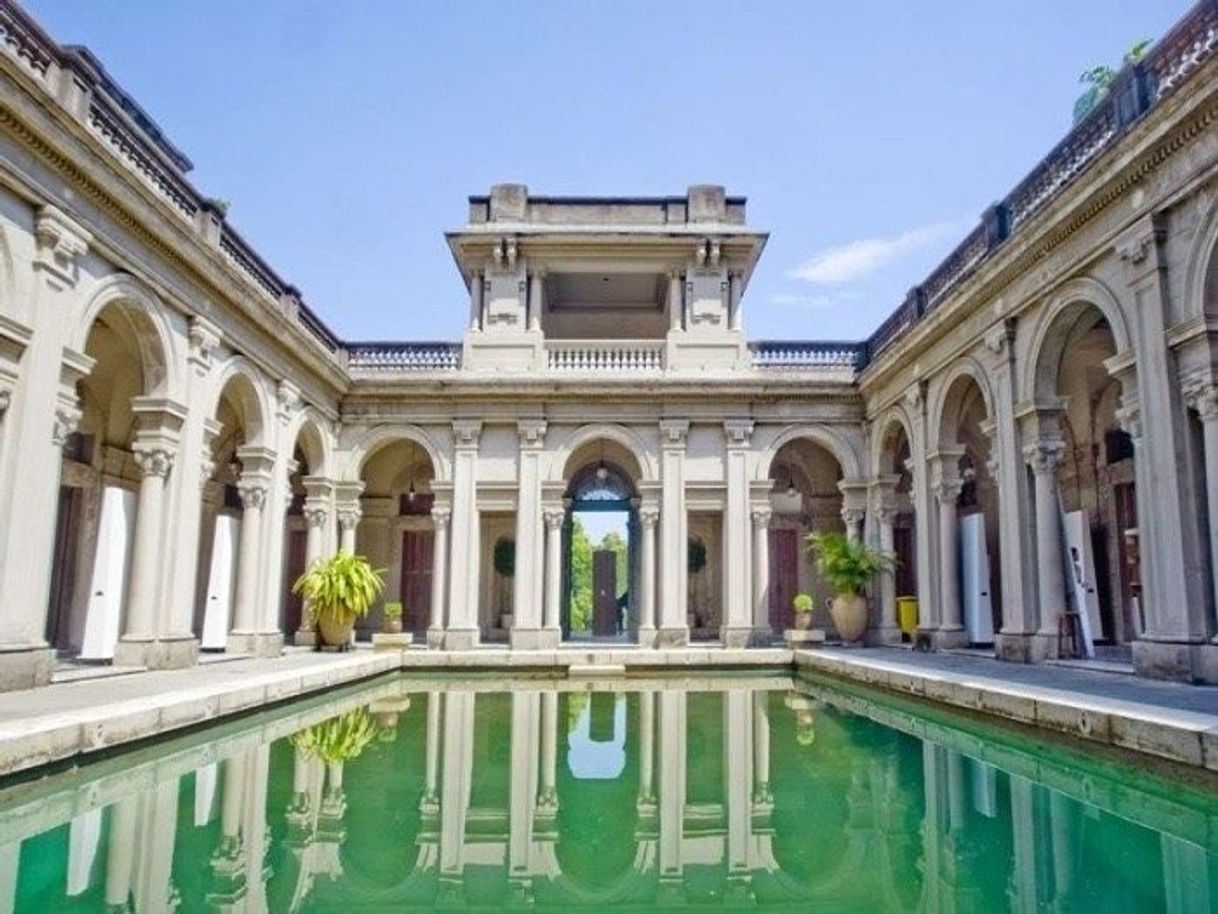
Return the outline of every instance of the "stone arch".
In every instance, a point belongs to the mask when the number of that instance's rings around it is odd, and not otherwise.
[[[600,440],[612,441],[628,452],[635,462],[638,473],[636,481],[653,481],[658,479],[658,469],[652,456],[638,434],[622,425],[610,423],[582,425],[552,457],[549,477],[555,481],[564,480],[579,467],[570,467],[572,457],[586,446]],[[628,471],[627,467],[621,468]]]
[[[1218,315],[1218,201],[1209,207],[1196,232],[1187,262],[1184,301],[1185,318],[1203,316],[1208,312]]]
[[[877,420],[872,423],[871,453],[870,466],[874,476],[898,474],[902,469],[891,464],[892,454],[889,445],[897,432],[902,433],[912,448],[913,437],[911,424],[907,415],[901,406],[893,405],[883,412]]]
[[[70,338],[69,348],[84,353],[91,331],[102,314],[113,314],[117,319],[114,329],[129,339],[139,354],[144,378],[144,395],[181,398],[181,372],[175,356],[174,335],[167,309],[152,290],[130,274],[116,274],[101,281],[92,293]]]
[[[334,467],[334,450],[333,437],[329,430],[329,423],[312,407],[306,407],[298,413],[289,429],[288,440],[292,442],[293,448],[299,447],[305,457],[307,467],[302,469],[306,475],[328,477],[332,474]]]
[[[994,415],[993,396],[986,373],[979,363],[972,357],[964,357],[956,362],[937,378],[936,392],[932,399],[930,414],[930,427],[937,447],[950,447],[956,444],[954,430],[949,438],[947,431],[949,424],[955,430],[958,426],[970,382],[980,393],[986,416],[992,419]]]
[[[436,481],[446,481],[451,479],[451,467],[442,450],[428,432],[416,425],[405,423],[387,423],[372,427],[361,434],[349,448],[342,476],[343,480],[354,481],[358,479],[365,464],[377,451],[397,441],[409,441],[424,449],[431,461]]]
[[[19,313],[17,309],[19,300],[15,286],[15,275],[11,251],[5,226],[0,223],[0,315],[8,315],[25,323],[29,323],[29,315],[25,313]]]
[[[208,415],[214,417],[219,409],[220,401],[227,392],[238,411],[246,434],[245,445],[267,445],[269,418],[273,414],[261,373],[255,366],[242,356],[234,355],[221,365],[215,376]]]
[[[822,424],[799,424],[788,426],[782,430],[766,450],[758,464],[756,480],[761,481],[769,479],[773,462],[778,453],[786,444],[802,438],[807,439],[819,445],[829,452],[837,461],[845,479],[859,479],[863,475],[861,458],[855,447],[838,432],[830,427]]]
[[[1105,285],[1090,277],[1081,277],[1068,282],[1052,296],[1041,310],[1033,329],[1021,387],[1021,399],[1029,402],[1055,396],[1056,381],[1066,338],[1075,322],[1089,307],[1099,311],[1106,321],[1113,336],[1116,352],[1121,355],[1135,350],[1135,342],[1119,300]]]

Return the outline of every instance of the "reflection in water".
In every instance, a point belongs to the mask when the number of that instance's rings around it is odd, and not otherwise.
[[[0,792],[0,911],[204,911],[415,910],[531,904],[555,909],[689,907],[906,911],[1208,911],[1218,907],[1218,806],[1215,795],[1010,735],[926,719],[896,699],[875,700],[769,677],[712,681],[632,681],[621,687],[528,681],[509,691],[489,691],[485,682],[392,681],[340,698],[300,705]]]

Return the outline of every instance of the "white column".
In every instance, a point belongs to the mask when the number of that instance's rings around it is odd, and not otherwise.
[[[339,507],[337,513],[340,530],[340,550],[350,555],[356,554],[357,544],[357,531],[359,522],[362,517],[362,510],[358,503],[354,504],[347,503]]]
[[[439,810],[439,779],[440,735],[443,693],[436,691],[428,692],[426,728],[425,773],[425,790],[420,802],[420,810],[424,815],[433,814]]]
[[[25,688],[50,681],[54,655],[45,641],[46,610],[48,603],[62,453],[60,447],[81,417],[75,399],[74,382],[91,370],[92,360],[78,353],[65,354],[69,316],[80,312],[75,291],[79,263],[91,240],[89,233],[56,208],[50,205],[39,208],[34,225],[37,248],[33,265],[34,275],[28,309],[32,335],[21,357],[20,379],[13,391],[4,417],[5,439],[21,446],[9,448],[11,460],[4,456],[9,475],[0,492],[0,584],[0,688]]]
[[[303,512],[306,522],[306,569],[323,558],[325,533],[325,527],[330,517],[329,496],[310,492],[303,507]],[[302,604],[300,627],[295,637],[295,644],[300,645],[311,645],[316,643],[315,625],[306,599]],[[307,492],[310,488],[310,480],[304,482]]]
[[[544,272],[538,269],[534,269],[530,277],[530,284],[528,308],[528,330],[540,332],[541,328],[541,314],[543,306]]]
[[[480,630],[478,625],[480,552],[480,517],[477,504],[477,466],[482,421],[461,419],[453,422],[454,443],[452,523],[452,539],[450,551],[448,599],[448,625],[445,635],[445,648],[452,650],[468,649],[478,643]]]
[[[1027,449],[1026,456],[1035,476],[1035,500],[1038,579],[1039,633],[1051,645],[1050,654],[1055,652],[1059,620],[1066,607],[1062,551],[1061,524],[1057,485],[1057,473],[1064,451],[1064,442],[1057,439],[1042,439]]]
[[[464,867],[463,851],[465,842],[465,829],[470,800],[474,743],[475,711],[475,693],[466,691],[449,691],[445,696],[443,770],[441,803],[440,856],[439,867],[441,879],[460,881]]]
[[[558,736],[558,692],[553,690],[542,692],[541,699],[540,768],[540,786],[537,805],[539,815],[556,815],[558,800],[556,785]]]
[[[517,884],[528,884],[532,875],[530,868],[531,849],[533,841],[535,805],[538,785],[539,693],[532,691],[516,691],[511,694],[511,728],[508,853],[508,879]]]
[[[669,291],[668,295],[669,313],[669,323],[670,331],[677,331],[682,329],[684,307],[683,298],[683,282],[681,276],[678,272],[671,272],[669,276]]]
[[[123,642],[143,642],[144,648],[133,646],[135,655],[143,653],[148,643],[156,639],[157,579],[160,565],[165,481],[173,465],[174,453],[169,448],[155,445],[141,446],[137,443],[133,456],[142,474],[138,497],[125,627]],[[116,661],[121,657],[123,662],[136,659],[134,655],[129,658],[125,656],[131,649],[116,648]]]
[[[566,514],[565,509],[560,507],[548,507],[543,510],[545,527],[545,569],[544,616],[543,623],[549,637],[561,639],[560,608],[562,585],[562,531]]]
[[[1191,393],[1191,405],[1198,411],[1203,427],[1204,466],[1206,483],[1207,511],[1210,557],[1211,586],[1213,590],[1214,612],[1218,615],[1218,385],[1208,384]],[[1212,640],[1218,644],[1218,631]],[[1212,623],[1218,624],[1218,619],[1212,619]]]
[[[448,561],[448,532],[451,510],[446,506],[434,506],[431,511],[434,529],[433,544],[433,564],[431,580],[431,596],[430,616],[427,639],[429,648],[442,648],[445,626],[444,611],[445,607]]]
[[[725,591],[720,635],[725,647],[746,647],[752,639],[753,633],[752,617],[751,564],[747,559],[750,543],[750,527],[748,461],[753,422],[744,418],[724,421],[726,448],[726,509],[724,513],[723,548]]]
[[[661,585],[657,645],[662,647],[679,646],[688,643],[689,633],[686,619],[687,605],[688,536],[684,484],[684,458],[689,421],[668,419],[660,422],[662,451],[661,462],[661,504],[660,527]]]
[[[866,514],[865,508],[857,505],[846,505],[841,510],[841,516],[845,525],[847,537],[852,541],[857,542],[862,539],[862,529]]]
[[[729,276],[729,329],[736,331],[740,330],[742,326],[741,307],[741,298],[743,283],[743,275],[739,269],[730,271]]]
[[[885,570],[880,577],[880,600],[881,606],[880,639],[882,643],[892,643],[899,642],[900,638],[896,609],[896,579],[894,570]],[[879,548],[884,553],[893,554],[895,545],[894,524],[897,514],[896,507],[885,497],[876,508],[876,518],[878,522]]]
[[[952,458],[941,458],[935,490],[938,507],[940,612],[939,617],[940,646],[953,646],[963,639],[959,573],[958,524],[957,501],[963,486]]]
[[[122,798],[112,806],[107,856],[104,894],[106,906],[111,910],[128,910],[130,906],[135,863],[136,828],[138,815],[139,795],[133,793]]]
[[[772,516],[772,510],[768,504],[754,504],[751,513],[753,528],[752,563],[753,599],[753,626],[756,638],[761,641],[768,641],[772,635],[769,616],[770,563],[769,550],[769,526]]]
[[[661,781],[659,795],[659,874],[661,883],[679,883],[683,875],[682,847],[683,841],[683,826],[686,798],[686,692],[673,689],[660,691],[659,750],[659,772]]]
[[[654,784],[655,736],[655,703],[656,693],[652,691],[639,692],[639,744],[640,748],[639,775],[640,779],[638,804],[641,814],[654,811],[656,801]]]
[[[772,803],[772,795],[770,787],[770,729],[768,693],[762,690],[753,692],[753,749],[754,753],[753,776],[753,801],[755,805],[765,807]]]
[[[661,514],[656,506],[644,504],[639,508],[638,513],[640,528],[640,581],[638,639],[640,646],[651,647],[655,646],[656,626],[656,528]]]
[[[556,647],[558,643],[543,632],[543,593],[544,561],[540,463],[547,424],[539,418],[518,421],[519,447],[515,558],[516,569],[513,581],[513,625],[509,637],[512,648],[535,649]]]
[[[743,689],[731,689],[723,693],[723,719],[724,789],[727,821],[726,852],[729,879],[747,877],[750,873],[750,844],[752,820],[753,748],[753,706],[750,692]]]
[[[259,549],[263,512],[270,479],[262,473],[246,471],[239,477],[238,488],[243,506],[240,535],[233,626],[229,639],[229,650],[240,652],[250,650],[250,640],[255,633],[258,617],[257,594],[261,572]]]
[[[482,329],[483,296],[483,274],[479,271],[474,271],[470,278],[470,322],[469,327],[470,331],[478,331]]]

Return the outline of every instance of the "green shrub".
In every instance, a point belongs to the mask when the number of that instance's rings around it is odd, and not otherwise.
[[[340,623],[364,617],[384,588],[384,570],[373,569],[365,557],[340,552],[328,559],[319,559],[300,576],[293,586],[293,592],[301,594],[308,602],[310,616],[314,621],[327,616]]]
[[[896,558],[891,554],[871,547],[861,541],[853,540],[839,532],[814,532],[806,539],[814,557],[817,572],[833,589],[837,595],[861,595],[876,574],[896,568]]]

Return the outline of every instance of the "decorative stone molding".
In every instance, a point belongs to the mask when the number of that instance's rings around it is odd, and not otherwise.
[[[451,518],[451,508],[447,506],[437,506],[432,508],[430,513],[435,528],[439,529],[447,527]]]
[[[644,528],[653,529],[658,523],[660,515],[660,510],[658,506],[652,505],[644,505],[638,508],[638,518],[640,523]]]
[[[459,448],[469,448],[473,449],[478,447],[483,424],[481,420],[471,419],[456,419],[452,424],[455,446]]]
[[[768,528],[771,522],[773,514],[772,508],[768,505],[754,505],[751,509],[750,513],[753,526],[758,529],[764,529]]]
[[[78,405],[61,402],[56,409],[52,437],[53,444],[57,447],[62,447],[70,436],[76,431],[82,418],[82,411]]]
[[[747,448],[750,444],[752,434],[754,430],[754,424],[752,420],[746,419],[729,419],[724,421],[723,425],[729,448]]]
[[[255,474],[243,473],[238,482],[237,488],[244,509],[260,509],[264,507],[269,490],[268,480],[262,474]]]
[[[1183,389],[1186,405],[1197,412],[1202,421],[1207,422],[1218,418],[1218,384],[1210,383],[1203,380],[1194,380],[1184,384]]]
[[[282,425],[286,426],[302,405],[302,400],[300,388],[292,382],[285,379],[279,382],[276,392],[277,415]]]
[[[336,513],[340,527],[347,529],[351,529],[357,526],[363,515],[361,507],[358,503],[353,504],[349,503],[338,506]]]
[[[143,445],[137,442],[133,450],[133,458],[143,476],[159,477],[163,479],[167,477],[173,465],[176,453],[170,448],[153,444]]]
[[[661,445],[666,448],[684,448],[690,425],[689,420],[677,419],[662,419],[659,424],[661,435]]]
[[[1120,428],[1135,440],[1141,439],[1142,429],[1139,403],[1134,399],[1128,399],[1123,397],[1120,405],[1114,410],[1114,416]]]
[[[327,503],[318,499],[307,498],[304,504],[302,513],[309,527],[322,527],[328,519],[329,515],[329,507]]]
[[[904,404],[906,408],[911,414],[916,415],[920,414],[924,408],[926,403],[926,392],[927,382],[921,380],[916,382],[907,389],[902,398]]]
[[[1136,267],[1144,263],[1150,255],[1156,245],[1162,242],[1166,237],[1166,228],[1157,220],[1148,219],[1135,225],[1114,243],[1114,250],[1120,260],[1129,265]]]
[[[996,355],[1005,355],[1013,344],[1015,337],[1015,330],[1014,321],[1005,320],[989,328],[984,337],[985,346]]]
[[[220,329],[215,325],[205,318],[197,315],[191,318],[189,330],[189,346],[188,361],[197,368],[200,374],[206,374],[210,369],[214,360],[214,354],[222,339]]]
[[[566,509],[557,507],[548,507],[543,509],[543,516],[545,524],[548,530],[555,531],[561,529],[566,520]]]
[[[866,516],[866,509],[860,506],[844,506],[841,510],[841,518],[848,527],[853,527],[863,522]]]
[[[521,447],[536,449],[544,446],[544,440],[548,425],[544,419],[524,419],[518,421],[517,426]]]
[[[894,523],[899,513],[896,506],[893,502],[885,500],[878,503],[874,510],[877,521],[882,525],[890,525]]]
[[[0,416],[4,416],[11,403],[12,389],[6,386],[0,386]]]
[[[91,234],[57,207],[48,204],[40,208],[36,217],[34,230],[37,248],[34,268],[46,270],[68,286],[74,286],[77,279],[79,259],[85,255],[92,240]]]
[[[936,499],[942,504],[955,504],[963,490],[963,480],[958,477],[952,478],[938,478],[932,486]]]

